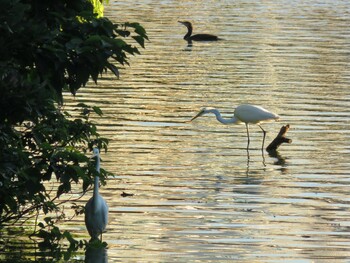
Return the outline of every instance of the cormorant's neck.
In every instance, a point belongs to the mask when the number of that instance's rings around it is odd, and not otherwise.
[[[186,41],[189,37],[190,39],[190,37],[192,33],[192,26],[190,25],[188,26],[187,27],[188,31],[186,35],[185,34],[184,38]]]

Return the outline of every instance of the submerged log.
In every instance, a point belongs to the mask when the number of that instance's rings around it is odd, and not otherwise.
[[[290,127],[290,125],[288,124],[286,125],[281,127],[281,128],[278,134],[274,140],[268,145],[266,149],[268,152],[275,151],[276,151],[279,146],[283,143],[291,143],[292,141],[292,139],[286,138],[285,135],[289,129]]]

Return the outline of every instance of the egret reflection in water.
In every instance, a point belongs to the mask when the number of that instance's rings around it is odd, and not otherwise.
[[[108,261],[108,256],[107,249],[104,247],[100,247],[96,248],[92,247],[88,247],[85,253],[85,263],[107,263]]]

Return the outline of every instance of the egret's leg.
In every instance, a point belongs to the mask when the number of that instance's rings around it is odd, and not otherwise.
[[[248,123],[246,123],[247,137],[248,137],[247,150],[249,148],[250,140],[249,134],[249,130]]]
[[[266,131],[259,125],[258,125],[261,129],[263,132],[263,137],[262,148],[262,152],[264,148],[264,143],[266,135]]]

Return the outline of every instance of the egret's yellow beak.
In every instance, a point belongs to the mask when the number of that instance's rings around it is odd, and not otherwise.
[[[95,159],[93,158],[99,157],[99,152],[97,152],[93,151],[92,156],[91,154],[90,159]]]
[[[201,111],[191,119],[190,122],[199,117],[202,116],[203,112],[204,111]]]

